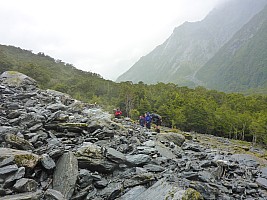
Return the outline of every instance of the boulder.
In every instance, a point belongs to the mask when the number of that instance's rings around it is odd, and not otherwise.
[[[12,156],[14,157],[15,163],[19,166],[23,166],[27,168],[34,168],[37,164],[40,158],[38,155],[25,151],[21,150],[17,150],[8,148],[0,148],[0,153],[1,151],[0,158],[1,159],[6,158]]]
[[[84,146],[83,146],[77,150],[76,155],[79,163],[79,167],[88,169],[92,171],[96,171],[102,173],[109,173],[113,172],[118,165],[117,163],[111,162],[106,159],[102,153],[102,151],[101,147],[91,143],[85,143]],[[113,151],[112,151],[113,153],[115,152]],[[114,153],[113,157],[115,155]]]
[[[126,156],[120,152],[112,148],[107,148],[106,151],[105,155],[107,159],[111,160],[112,162],[119,163],[125,163],[126,159]]]
[[[170,183],[165,179],[163,178],[158,181],[146,190],[139,195],[134,198],[140,200],[144,200],[167,199],[182,199],[183,195],[185,194],[185,190],[184,190],[176,185]]]
[[[55,168],[56,165],[53,159],[47,154],[43,154],[41,157],[41,159],[40,159],[42,164],[44,168],[49,170]]]
[[[131,165],[132,166],[142,166],[149,163],[151,161],[151,157],[148,155],[142,154],[139,154],[135,155],[127,155],[126,158],[127,164]]]
[[[182,134],[169,132],[170,133],[163,133],[157,134],[157,140],[164,143],[165,142],[169,143],[172,142],[175,144],[179,146],[182,146],[183,142],[184,144],[185,138]]]
[[[33,192],[37,191],[37,188],[38,184],[35,180],[26,178],[21,178],[23,179],[20,179],[16,182],[14,186],[13,186],[16,191],[21,192]]]
[[[118,200],[134,200],[138,199],[136,197],[138,196],[146,190],[146,187],[142,186],[137,186],[135,187],[134,187],[127,192],[125,194],[118,198]]]
[[[34,148],[32,144],[26,140],[17,136],[13,134],[7,134],[5,137],[5,141],[15,147],[21,150],[33,150]]]
[[[4,175],[14,172],[18,170],[18,167],[15,163],[14,165],[8,165],[0,168],[0,175]]]
[[[76,158],[72,152],[67,152],[62,155],[57,162],[55,171],[53,177],[53,189],[58,191],[62,193],[62,194],[66,199],[70,199],[74,191],[76,182],[78,175],[78,162]]]
[[[262,178],[260,177],[256,179],[256,183],[263,188],[267,190],[267,179],[266,178]]]
[[[35,80],[21,73],[14,71],[6,71],[0,75],[0,79],[2,82],[3,83],[10,85],[16,86],[29,85],[34,85],[34,86],[38,83]]]

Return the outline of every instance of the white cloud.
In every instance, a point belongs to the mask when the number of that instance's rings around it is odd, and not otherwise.
[[[0,0],[0,21],[1,25],[0,36],[0,44],[13,45],[36,52],[42,52],[56,59],[60,59],[65,62],[73,64],[77,68],[101,74],[105,78],[114,80],[119,75],[129,68],[142,56],[146,54],[167,39],[175,27],[186,21],[195,21],[203,18],[220,0],[203,0],[201,1],[189,0],[86,0],[10,0],[6,1]]]

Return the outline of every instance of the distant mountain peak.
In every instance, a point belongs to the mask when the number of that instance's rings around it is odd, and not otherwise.
[[[198,72],[236,33],[258,13],[263,9],[267,2],[267,0],[261,0],[257,1],[253,0],[231,0],[213,9],[202,21],[194,22],[185,22],[180,26],[175,28],[170,37],[162,44],[156,47],[155,49],[145,56],[141,57],[131,68],[117,79],[118,82],[123,81],[131,81],[135,83],[142,81],[148,84],[153,84],[158,82],[162,82],[166,83],[171,82],[179,85],[193,87],[202,83],[203,82],[195,77]]]

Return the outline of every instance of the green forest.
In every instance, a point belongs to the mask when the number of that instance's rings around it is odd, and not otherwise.
[[[74,66],[52,58],[42,53],[35,54],[30,51],[10,46],[0,45],[0,73],[10,70],[21,72],[35,79],[38,83],[40,88],[45,89],[54,89],[69,94],[74,98],[90,103],[96,103],[108,111],[112,113],[114,108],[118,107],[123,111],[123,115],[130,117],[134,120],[138,120],[139,115],[143,114],[148,111],[157,113],[163,117],[163,125],[185,131],[191,131],[236,139],[249,141],[262,144],[267,145],[267,95],[246,95],[235,93],[225,93],[212,90],[208,90],[203,87],[198,87],[194,89],[173,84],[158,83],[153,85],[148,85],[141,82],[134,84],[130,82],[117,83],[104,79],[99,75],[94,73],[78,70]]]

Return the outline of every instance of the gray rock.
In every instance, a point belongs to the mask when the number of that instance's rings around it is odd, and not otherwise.
[[[144,154],[151,155],[159,153],[158,152],[156,148],[154,148],[146,146],[139,146],[135,149],[137,149],[139,154]]]
[[[120,152],[112,148],[107,148],[105,154],[106,157],[113,162],[121,164],[119,163],[125,163],[126,159],[126,156]]]
[[[94,186],[98,189],[102,189],[106,187],[108,185],[108,181],[105,179],[101,179],[103,180],[96,181],[94,182]]]
[[[55,111],[62,110],[63,111],[67,109],[67,108],[64,104],[60,103],[55,103],[57,104],[52,104],[47,106],[47,109],[51,110],[53,112],[57,112]]]
[[[104,197],[104,199],[112,200],[117,198],[115,197],[118,197],[123,189],[123,184],[121,183],[111,183],[109,184],[108,185],[108,186],[101,190],[99,194]]]
[[[116,163],[108,161],[104,156],[100,147],[94,144],[90,143],[86,143],[86,144],[77,150],[76,155],[79,163],[79,167],[88,169],[91,171],[96,171],[102,173],[110,173],[114,171],[118,166]]]
[[[184,143],[185,139],[185,137],[181,134],[177,133],[173,133],[169,132],[171,133],[163,133],[157,134],[157,140],[163,142],[172,142],[178,146],[180,146]]]
[[[155,180],[155,175],[152,173],[148,172],[146,173],[142,173],[132,176],[131,176],[126,179],[124,179],[124,187],[127,188],[128,188],[140,185],[151,185]]]
[[[155,147],[155,148],[161,156],[166,158],[169,159],[175,159],[176,157],[176,155],[171,152],[173,151],[171,151],[166,147],[162,144],[158,143],[157,144]]]
[[[118,198],[118,200],[135,200],[137,199],[137,195],[138,196],[146,190],[147,189],[143,186],[137,186],[135,187],[134,187],[127,192],[125,194]]]
[[[267,167],[264,167],[260,169],[261,174],[260,175],[261,177],[266,178],[267,178]]]
[[[166,179],[162,179],[158,181],[155,184],[150,187],[145,191],[136,197],[136,199],[141,200],[145,200],[166,199],[181,199],[185,192],[186,191],[179,187],[174,185],[167,182]]]
[[[14,172],[18,170],[18,166],[15,164],[6,166],[0,168],[0,175],[4,175]]]
[[[13,186],[16,191],[21,192],[33,192],[37,191],[37,188],[38,184],[35,180],[26,178],[21,178],[23,179],[20,179],[16,182],[14,186]]]
[[[32,144],[26,140],[17,136],[13,134],[7,134],[5,137],[5,141],[10,144],[21,150],[33,150],[34,148]]]
[[[155,147],[156,143],[155,145],[155,141],[151,140],[149,140],[145,142],[144,141],[143,145],[149,147]]]
[[[146,164],[148,165],[144,165],[143,168],[150,172],[161,172],[165,170],[165,168],[158,165],[150,164]]]
[[[202,152],[203,150],[203,148],[201,146],[193,144],[187,144],[182,147],[183,149],[184,150],[188,150],[196,152]]]
[[[62,194],[62,193],[56,190],[50,189],[48,189],[44,194],[45,200],[66,200]]]
[[[3,167],[7,165],[14,164],[15,163],[14,160],[14,156],[9,156],[8,158],[4,158],[0,163],[0,167]]]
[[[217,198],[220,194],[220,192],[218,188],[215,188],[211,186],[207,183],[205,183],[196,181],[192,182],[194,181],[190,182],[190,183],[189,187],[194,189],[200,193],[204,198],[205,199],[209,200],[213,200],[217,199]]]
[[[255,167],[255,168],[259,166],[260,165],[257,157],[253,156],[254,155],[244,154],[235,154],[231,156],[231,158],[233,161],[237,161],[239,164],[244,165],[250,167]]]
[[[0,200],[40,200],[42,195],[42,191],[40,190],[35,191],[37,192],[28,192],[20,194],[10,195],[8,195],[4,197],[0,197]]]
[[[265,189],[267,189],[267,179],[259,177],[259,178],[256,179],[256,182],[257,184]]]
[[[56,165],[53,159],[47,154],[44,154],[42,155],[40,160],[41,160],[42,165],[44,168],[49,170],[54,168]]]
[[[129,165],[136,166],[141,166],[147,164],[151,161],[151,157],[148,155],[142,154],[139,154],[135,155],[128,155],[126,156],[126,160]]]
[[[0,75],[0,79],[2,80],[2,83],[5,83],[9,85],[17,86],[26,85],[24,86],[31,85],[35,85],[38,83],[35,80],[21,73],[13,71],[6,71]]]
[[[11,183],[16,180],[23,178],[25,174],[25,167],[20,167],[16,172],[16,173],[11,175],[7,177],[5,183],[5,187],[6,187]]]
[[[79,173],[79,184],[81,188],[84,188],[92,184],[93,180],[93,177],[91,173],[89,173],[91,172],[85,169],[81,169]]]
[[[204,171],[202,171],[198,173],[198,177],[200,181],[207,182],[207,183],[211,182],[215,182],[215,178],[210,172]]]
[[[15,163],[19,166],[23,166],[27,168],[34,168],[37,164],[39,160],[39,156],[35,154],[25,151],[12,149],[8,148],[0,148],[0,152],[1,152],[0,156],[0,160],[2,158],[10,157],[8,156],[14,156],[15,160]]]
[[[76,182],[78,175],[78,162],[76,158],[72,152],[67,152],[69,153],[64,153],[59,159],[56,165],[56,168],[53,177],[53,189],[58,191],[61,192],[66,199],[70,199],[74,191]]]

